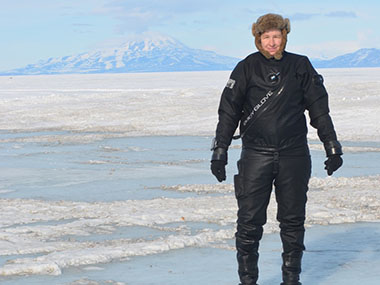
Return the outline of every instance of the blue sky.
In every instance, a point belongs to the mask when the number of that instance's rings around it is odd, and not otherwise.
[[[250,29],[253,22],[261,15],[269,12],[278,13],[290,19],[292,29],[288,39],[287,51],[305,54],[312,58],[329,58],[346,53],[355,51],[360,48],[380,48],[380,30],[377,26],[380,21],[380,5],[378,0],[346,1],[305,1],[291,0],[285,1],[223,0],[15,0],[1,0],[0,20],[1,41],[0,50],[0,70],[7,70],[52,57],[65,56],[107,47],[120,45],[134,35],[149,32],[156,32],[174,37],[190,47],[212,50],[220,54],[242,58],[252,52],[256,51]]]

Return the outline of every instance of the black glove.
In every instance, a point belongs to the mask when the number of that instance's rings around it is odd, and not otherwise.
[[[219,182],[226,180],[226,174],[225,165],[226,165],[225,161],[217,160],[213,160],[215,161],[211,161],[211,168],[212,174],[216,177]]]
[[[342,159],[340,154],[335,154],[327,157],[329,158],[324,162],[325,166],[326,171],[327,169],[327,174],[330,176],[339,168],[341,167],[343,163],[343,159]]]
[[[219,147],[215,149],[214,148],[211,160],[211,170],[212,174],[216,177],[219,182],[226,180],[226,173],[225,166],[227,163],[227,150],[223,148]]]

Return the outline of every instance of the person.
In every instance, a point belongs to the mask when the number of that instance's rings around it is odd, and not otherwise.
[[[242,142],[242,150],[238,164],[238,174],[234,176],[235,193],[238,206],[236,240],[238,271],[241,284],[246,285],[256,284],[258,277],[259,243],[263,234],[263,227],[267,218],[266,213],[273,185],[274,185],[277,204],[277,219],[279,223],[283,251],[282,277],[284,285],[300,284],[301,260],[304,249],[304,233],[305,209],[307,198],[308,184],[311,173],[311,162],[307,139],[307,126],[304,112],[308,111],[311,125],[316,128],[319,138],[323,143],[327,158],[324,165],[328,175],[332,175],[342,164],[342,147],[338,140],[329,112],[328,95],[323,83],[323,77],[317,73],[307,57],[285,51],[290,25],[289,19],[276,14],[267,14],[258,18],[252,26],[252,31],[258,51],[249,55],[235,67],[222,93],[218,110],[218,122],[212,148],[211,171],[220,183],[226,179],[225,167],[228,160],[227,152],[240,121],[240,135]]]

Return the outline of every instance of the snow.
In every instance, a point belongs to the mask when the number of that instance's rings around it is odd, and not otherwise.
[[[231,282],[237,283],[233,244],[237,208],[231,181],[221,184],[216,184],[208,169],[209,144],[215,128],[217,109],[221,91],[229,78],[229,72],[211,72],[38,76],[0,77],[0,277],[0,281],[25,280],[22,276],[40,276],[34,284],[64,284],[51,282],[46,276],[71,279],[71,268],[77,268],[82,275],[70,284],[130,284],[127,277],[120,282],[105,279],[115,279],[111,269],[127,264],[154,263],[156,258],[181,263],[184,252],[194,257],[206,252],[202,258],[224,257],[232,264],[224,276],[235,275]],[[329,231],[339,231],[339,225],[352,224],[352,232],[364,223],[371,223],[373,230],[362,234],[368,240],[380,220],[380,172],[376,161],[380,152],[379,102],[380,69],[321,69],[330,95],[330,108],[339,138],[343,142],[345,162],[343,169],[332,177],[327,177],[314,167],[308,197],[306,225],[313,234],[310,238],[311,250],[306,255],[305,279],[311,280],[322,275],[310,269],[324,253],[313,249],[327,246],[314,238],[327,239]],[[345,274],[357,266],[369,276],[371,267],[364,260],[372,260],[371,254],[380,248],[372,238],[368,248],[360,247],[357,259],[351,259],[336,251],[336,258],[324,259],[330,265],[345,259],[345,265],[334,270],[323,268],[329,275],[325,284],[347,284]],[[276,204],[272,195],[268,211],[268,221],[264,228],[268,239],[277,235]],[[322,145],[317,142],[316,132],[310,128],[310,147],[318,167],[322,169],[324,155]],[[270,259],[279,254],[279,249],[266,248],[264,242],[264,263],[273,264]],[[267,276],[279,276],[279,267],[271,270],[264,268],[264,284],[274,284]],[[231,162],[228,167],[232,167],[241,147],[238,143],[231,146]],[[86,278],[84,272],[103,275],[94,281]],[[373,277],[368,277],[362,284],[376,284]],[[177,284],[180,276],[171,283],[163,281],[155,284]],[[143,269],[136,269],[136,275],[143,275]],[[347,236],[345,242],[350,243],[354,237]],[[373,259],[374,264],[380,264],[379,259]],[[192,266],[197,267],[195,259]]]
[[[20,77],[0,77],[1,89],[0,105],[4,106],[0,122],[0,129],[7,130],[42,131],[52,129],[74,131],[93,131],[117,133],[129,136],[144,135],[213,135],[217,118],[216,113],[221,91],[228,79],[230,72],[214,72],[154,73],[146,74],[80,75]],[[339,71],[342,76],[336,76],[337,70],[331,69],[322,70],[330,97],[330,109],[340,139],[352,141],[380,141],[380,127],[377,122],[380,111],[380,96],[377,91],[380,87],[380,69],[359,69],[352,72],[345,69]],[[316,139],[316,132],[311,128],[309,138]],[[76,84],[81,84],[80,88],[73,88]]]

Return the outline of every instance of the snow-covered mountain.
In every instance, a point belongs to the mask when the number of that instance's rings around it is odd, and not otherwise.
[[[91,73],[120,73],[143,72],[189,71],[224,70],[232,70],[240,59],[216,54],[215,52],[191,48],[171,37],[159,35],[150,35],[141,39],[128,41],[118,47],[99,50],[91,52],[68,56],[53,58],[42,60],[35,64],[30,64],[25,67],[3,72],[0,72],[0,75],[27,75],[50,74]],[[329,60],[313,59],[311,61],[316,68],[362,67],[380,67],[380,49],[370,48],[372,49],[361,49],[353,53],[349,53]]]
[[[173,38],[166,36],[156,35],[139,40],[135,40],[127,42],[116,48],[112,48],[86,53],[76,55],[53,58],[46,60],[42,60],[35,64],[30,64],[22,68],[0,73],[4,75],[64,74],[75,73],[116,73],[139,72],[191,71],[222,70],[231,70],[238,63],[239,59],[216,54],[215,52],[190,48]]]
[[[336,68],[359,67],[380,67],[380,49],[372,48],[368,48],[366,49],[360,49],[355,52],[342,55],[329,60],[320,60],[316,59],[312,60],[314,67],[319,68]]]

